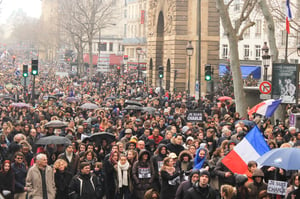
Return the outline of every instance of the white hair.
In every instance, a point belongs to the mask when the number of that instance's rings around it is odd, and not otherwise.
[[[44,158],[48,158],[47,157],[45,154],[41,153],[36,156],[36,160],[40,160]]]

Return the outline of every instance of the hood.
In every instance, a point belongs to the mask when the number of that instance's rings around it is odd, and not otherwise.
[[[165,144],[159,144],[157,150],[159,155],[162,155],[161,152],[161,151],[164,146],[167,150],[167,148]],[[163,155],[166,156],[168,154]]]
[[[144,150],[141,150],[139,154],[138,159],[140,162],[142,159],[142,157],[144,154],[148,154],[148,160],[150,160],[150,152],[148,150],[142,149]]]
[[[236,180],[236,184],[239,186],[244,184],[248,179],[249,178],[245,175],[238,174],[234,174],[235,180]]]
[[[255,169],[253,173],[252,178],[257,177],[264,177],[264,174],[262,170],[260,169]]]
[[[193,158],[192,154],[187,150],[182,150],[184,151],[181,151],[178,157],[178,160],[183,161],[183,158],[186,154],[189,158],[189,160],[190,162]]]

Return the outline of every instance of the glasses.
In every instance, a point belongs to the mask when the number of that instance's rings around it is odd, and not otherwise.
[[[18,157],[15,159],[22,160],[24,159],[22,157]]]

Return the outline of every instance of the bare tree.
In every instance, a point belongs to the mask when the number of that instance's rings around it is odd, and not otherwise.
[[[91,78],[93,73],[93,62],[92,64],[93,56],[93,38],[100,30],[109,26],[113,23],[116,18],[114,14],[114,10],[115,0],[89,0],[85,1],[79,0],[69,0],[69,8],[68,10],[70,15],[68,19],[71,20],[70,26],[76,27],[77,31],[68,31],[75,36],[73,39],[79,39],[80,41],[79,43],[87,42],[88,46],[89,54],[89,78]],[[80,30],[80,34],[78,34],[78,30]],[[71,10],[70,8],[71,5]]]
[[[233,79],[234,93],[236,101],[236,107],[237,111],[244,117],[246,116],[247,112],[245,93],[243,89],[243,84],[240,66],[239,53],[238,48],[238,44],[239,40],[243,39],[243,35],[246,30],[255,24],[249,17],[256,5],[257,0],[247,0],[243,1],[242,7],[238,17],[233,19],[229,14],[229,9],[232,4],[235,0],[229,0],[228,3],[225,3],[224,0],[217,0],[216,3],[219,11],[222,24],[225,33],[227,37],[229,42],[230,52],[230,63]],[[232,24],[234,20],[234,25]]]

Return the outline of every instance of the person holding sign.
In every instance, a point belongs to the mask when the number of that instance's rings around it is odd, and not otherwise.
[[[141,150],[139,154],[139,156],[138,161],[135,162],[132,169],[132,175],[134,187],[134,194],[137,199],[143,199],[144,195],[147,190],[151,188],[151,185],[154,179],[154,169],[153,165],[150,160],[150,152],[146,150]]]

